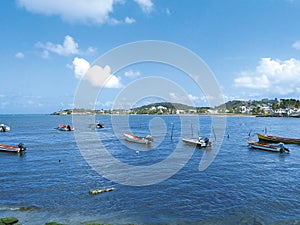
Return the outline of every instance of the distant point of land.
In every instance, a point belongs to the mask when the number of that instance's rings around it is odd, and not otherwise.
[[[164,102],[148,104],[143,106],[130,109],[117,109],[109,110],[99,109],[95,110],[89,109],[66,109],[51,113],[51,115],[92,115],[115,114],[147,114],[149,115],[154,114],[163,115],[184,114],[191,115],[189,114],[200,115],[243,115],[265,117],[295,117],[300,118],[300,101],[295,99],[279,99],[281,100],[275,99],[250,100],[246,101],[242,100],[237,100],[229,101],[219,106],[213,107],[199,107],[191,106],[179,103]]]

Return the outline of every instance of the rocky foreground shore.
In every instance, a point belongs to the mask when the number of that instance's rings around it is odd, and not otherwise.
[[[0,225],[21,225],[21,224],[17,218],[13,217],[8,217],[6,218],[0,218]],[[63,224],[55,222],[48,222],[44,224],[47,225],[65,225],[67,224]],[[107,225],[109,224],[97,223],[88,223],[86,224],[84,225]]]

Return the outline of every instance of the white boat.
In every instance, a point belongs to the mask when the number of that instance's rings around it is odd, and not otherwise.
[[[74,127],[69,125],[61,124],[60,123],[56,129],[60,130],[61,131],[74,131]]]
[[[198,139],[194,138],[182,138],[182,141],[188,144],[194,145],[201,148],[210,147],[211,145],[211,143],[208,138],[199,137]]]
[[[21,143],[19,144],[17,145],[19,146],[13,146],[4,144],[0,144],[0,151],[11,152],[19,153],[25,151],[26,149],[26,147]]]
[[[290,150],[286,147],[285,147],[283,143],[275,144],[274,145],[268,144],[247,140],[247,144],[248,143],[250,148],[262,150],[267,151],[275,152],[286,153],[284,152],[289,153]]]
[[[4,124],[0,124],[0,132],[6,132],[10,131],[10,127],[9,126]]]
[[[131,134],[127,132],[124,132],[123,135],[124,135],[126,140],[132,142],[142,144],[149,144],[153,141],[153,137],[152,139],[151,135],[147,135],[146,137],[142,137]]]

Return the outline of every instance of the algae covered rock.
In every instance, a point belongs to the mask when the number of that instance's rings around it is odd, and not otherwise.
[[[6,218],[1,218],[0,221],[0,225],[12,225],[17,223],[18,221],[18,219],[14,217],[8,217]]]
[[[18,210],[22,211],[20,212],[29,211],[41,209],[39,207],[35,206],[25,206],[27,207],[22,207]]]
[[[84,224],[87,225],[104,225],[101,223],[87,223],[89,224]]]
[[[65,224],[61,224],[56,222],[48,222],[44,224],[47,225],[63,225]]]
[[[84,225],[110,225],[112,224],[99,223],[89,223],[87,224]]]

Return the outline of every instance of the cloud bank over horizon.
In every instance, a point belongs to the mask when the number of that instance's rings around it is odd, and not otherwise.
[[[300,93],[300,61],[294,58],[292,58],[285,60],[266,58],[262,58],[256,68],[252,71],[244,71],[240,72],[238,76],[234,80],[234,84],[236,87],[243,88],[251,90],[260,90],[266,93],[278,94],[279,95],[286,96],[291,94],[295,95]]]

